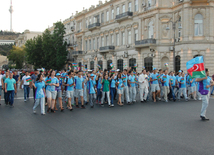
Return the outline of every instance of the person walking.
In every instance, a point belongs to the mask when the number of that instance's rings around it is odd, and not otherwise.
[[[104,77],[105,78],[101,80],[103,81],[101,82],[103,86],[102,87],[102,94],[101,105],[103,106],[104,105],[104,101],[105,95],[106,94],[107,99],[109,107],[111,107],[110,100],[110,91],[109,93],[110,87],[110,83],[108,79],[108,74],[105,74]]]
[[[39,104],[40,104],[41,108],[41,114],[44,115],[45,115],[45,81],[44,83],[42,74],[39,74],[33,84],[32,84],[35,89],[35,100],[33,108],[33,113],[36,113],[36,109]]]
[[[145,68],[140,75],[138,80],[140,89],[140,99],[142,103],[145,102],[146,102],[148,93],[148,84],[146,80],[147,80],[146,77],[147,77]]]
[[[8,100],[7,96],[8,98],[7,93],[5,90],[5,81],[8,77],[9,79],[9,72],[8,71],[4,74],[6,75],[2,78],[1,83],[2,81],[2,88],[4,92],[4,98],[6,106],[8,105]]]
[[[79,75],[75,77],[74,78],[74,82],[76,86],[75,85],[76,92],[75,90],[76,94],[75,92],[76,98],[76,108],[79,108],[78,101],[79,97],[81,100],[81,108],[84,108],[83,92],[84,86],[84,80],[82,76],[82,72],[80,70],[77,74]]]
[[[32,82],[32,84],[35,84],[36,80],[38,76],[39,72],[38,70],[35,70],[34,74],[31,76]],[[34,102],[35,100],[35,90],[36,90],[34,86],[33,88],[33,92]]]
[[[1,97],[3,86],[2,87],[3,81],[3,79],[4,75],[0,74],[0,101],[1,101]],[[1,69],[0,72],[1,74]],[[1,103],[0,104],[1,106]]]
[[[16,88],[18,88],[18,84],[20,80],[20,76],[18,75],[18,71],[15,71],[13,77],[16,81]],[[16,93],[15,95],[17,95]]]
[[[111,102],[111,106],[114,107],[114,97],[116,90],[116,84],[117,80],[115,78],[115,74],[112,74],[111,78],[110,79],[110,88]]]
[[[27,70],[25,73],[25,76],[23,76],[20,86],[20,89],[23,89],[22,86],[23,83],[24,85],[24,99],[25,103],[28,99],[29,101],[30,88],[32,81],[31,76],[30,78],[29,73]]]
[[[128,81],[130,88],[129,86],[130,91],[129,89],[130,95],[129,93],[130,103],[135,103],[136,101],[136,89],[135,85],[137,81],[137,80],[133,72],[133,71],[128,72],[130,73],[130,75]]]
[[[60,75],[61,77],[60,73],[57,73],[56,76],[59,82],[59,86],[55,88],[57,89],[57,96],[55,102],[55,110],[57,110],[56,106],[57,102],[57,98],[58,99],[60,108],[62,113],[63,110],[64,112],[64,109],[62,105],[62,79],[60,79]]]
[[[96,97],[96,87],[95,89],[96,85],[96,82],[94,80],[94,75],[91,74],[91,76],[87,78],[90,78],[88,79],[89,85],[89,93],[88,91],[89,95],[89,101],[91,108],[94,108],[94,104]]]
[[[13,77],[13,73],[11,72],[10,71],[9,78],[8,77],[5,81],[5,92],[7,93],[7,97],[10,107],[13,108],[14,106],[13,107],[14,99],[14,93],[18,92],[17,91],[15,78],[14,80]]]

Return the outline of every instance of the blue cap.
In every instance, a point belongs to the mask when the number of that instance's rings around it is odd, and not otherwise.
[[[180,70],[177,72],[181,73],[183,71]]]
[[[56,76],[60,76],[60,73],[57,73]]]
[[[153,68],[153,70],[156,70],[156,68]]]

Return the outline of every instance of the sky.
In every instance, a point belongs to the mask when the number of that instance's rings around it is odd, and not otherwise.
[[[82,11],[83,7],[88,9],[91,5],[97,5],[99,0],[12,0],[13,9],[14,11],[12,16],[13,20],[13,31],[16,32],[23,32],[27,29],[31,31],[39,31],[43,32],[49,26],[51,27],[55,22],[59,21],[63,21],[71,16],[71,15],[76,13],[76,11]],[[10,14],[9,10],[10,6],[10,0],[0,0],[0,30],[7,31],[11,30],[10,29]]]

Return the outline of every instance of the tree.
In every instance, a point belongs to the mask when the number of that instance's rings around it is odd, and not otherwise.
[[[16,68],[21,68],[23,67],[23,63],[25,59],[25,55],[26,51],[25,53],[25,48],[24,46],[20,47],[18,47],[14,45],[10,51],[8,57],[9,60],[16,64]]]

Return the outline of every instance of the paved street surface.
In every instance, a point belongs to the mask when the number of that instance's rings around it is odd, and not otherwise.
[[[95,106],[94,110],[88,107],[84,110],[74,108],[73,113],[67,110],[53,114],[40,115],[40,108],[37,109],[37,115],[32,113],[33,99],[30,99],[26,104],[22,98],[24,92],[20,90],[14,104],[14,108],[6,107],[3,103],[0,107],[0,155],[44,155],[48,154],[59,155],[64,155],[68,154],[77,155],[153,155],[157,154],[164,155],[211,155],[214,151],[214,112],[213,98],[211,101],[207,115],[211,120],[208,122],[202,122],[199,117],[200,115],[201,101],[181,102],[172,102],[166,103],[162,102],[154,103],[149,102],[144,104],[139,103],[129,106],[120,107],[116,106],[113,108]]]

